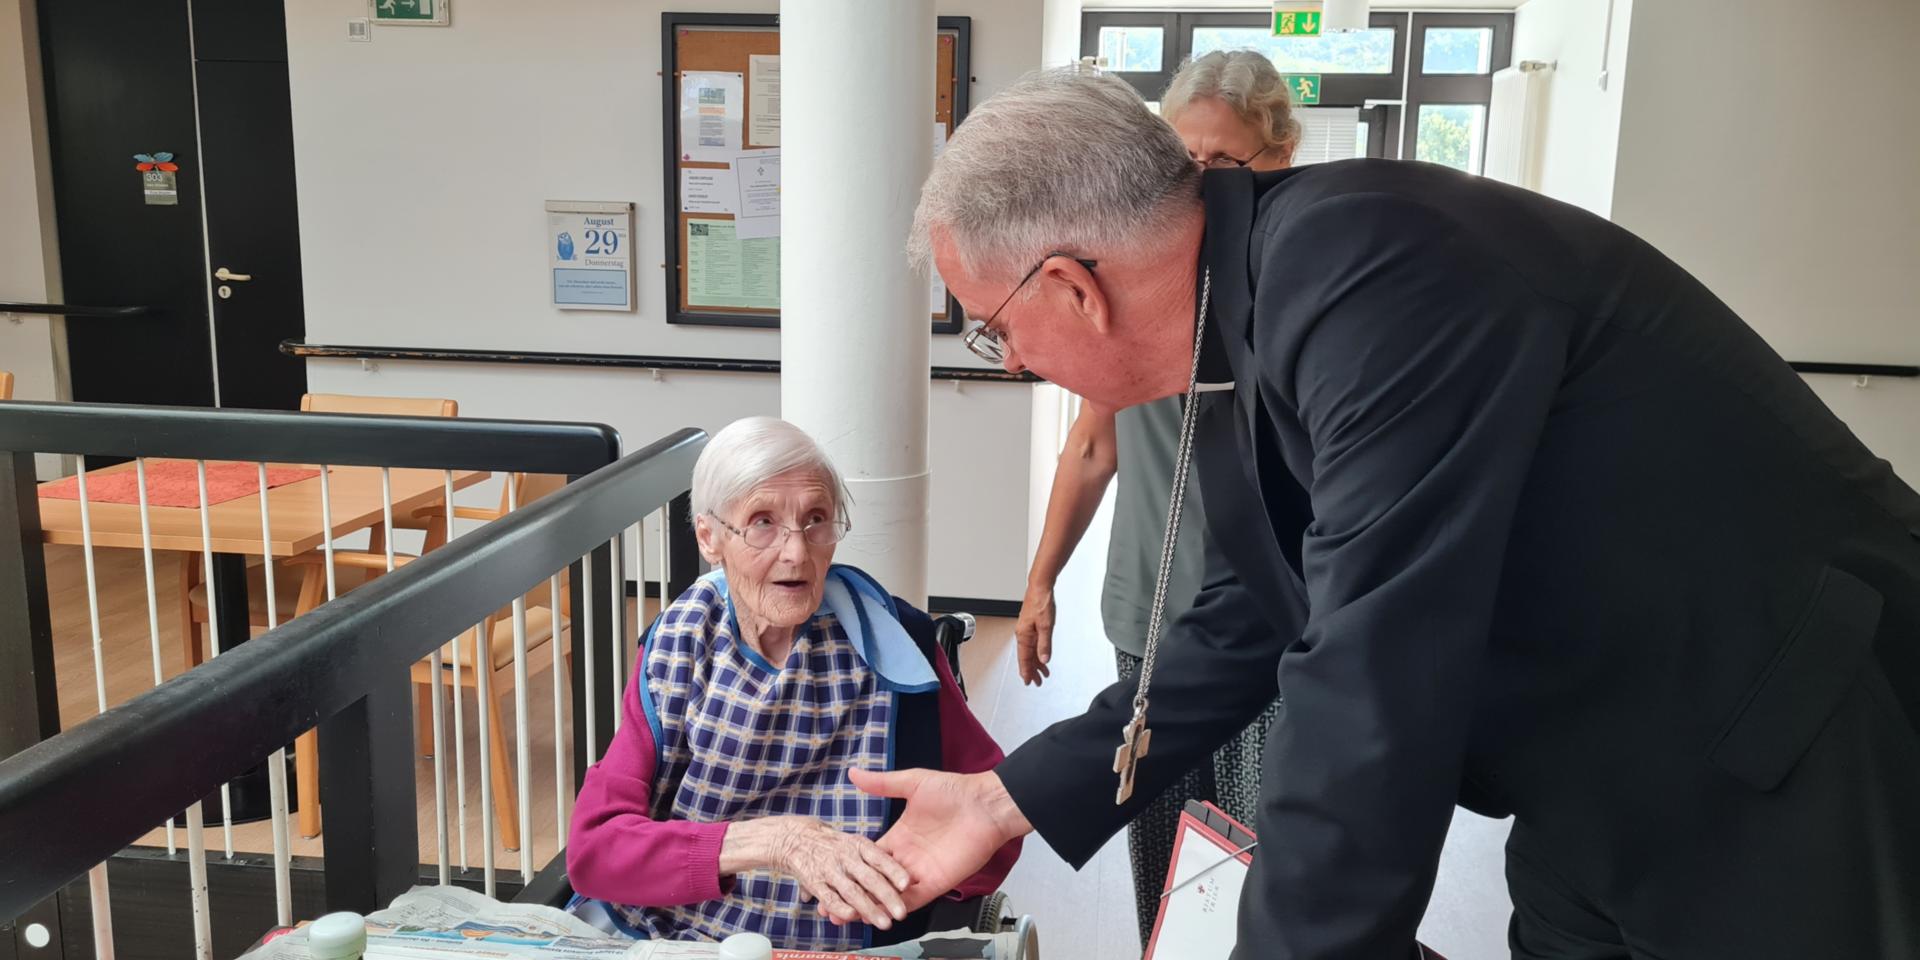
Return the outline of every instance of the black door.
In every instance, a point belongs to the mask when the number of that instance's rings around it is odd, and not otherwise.
[[[221,407],[296,409],[305,388],[305,362],[279,352],[281,341],[305,338],[284,15],[281,3],[196,0],[194,26],[200,133],[205,156],[207,250],[213,285],[214,349]]]
[[[283,5],[245,0],[192,0],[191,5],[143,0],[43,0],[39,3],[64,301],[81,306],[150,306],[151,313],[132,319],[73,318],[67,323],[74,399],[88,401],[293,409],[304,389],[304,366],[278,352],[280,341],[304,337]],[[173,154],[176,204],[149,205],[134,155]],[[230,297],[219,298],[213,272],[223,266],[252,280],[225,282]]]
[[[144,306],[152,312],[130,319],[72,318],[66,323],[74,400],[210,406],[214,401],[210,353],[189,32],[184,4],[129,0],[43,0],[39,5],[58,239],[65,303],[88,306]],[[147,205],[135,154],[173,153],[177,204]]]

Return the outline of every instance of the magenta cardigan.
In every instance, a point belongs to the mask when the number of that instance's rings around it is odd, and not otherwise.
[[[567,853],[568,877],[575,892],[589,898],[632,906],[675,906],[719,898],[724,894],[719,870],[720,849],[729,824],[724,822],[654,821],[650,816],[656,762],[654,738],[638,698],[643,676],[637,672],[623,696],[623,721],[605,756],[588,770],[573,813]],[[1002,762],[1003,753],[969,710],[943,656],[932,659],[940,680],[938,695],[944,770],[965,773],[989,771]],[[999,850],[986,866],[946,896],[961,899],[989,894],[999,888],[1020,853],[1021,842],[1016,839]]]

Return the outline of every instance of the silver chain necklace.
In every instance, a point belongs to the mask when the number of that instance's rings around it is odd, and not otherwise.
[[[1116,750],[1113,771],[1120,775],[1115,804],[1123,804],[1132,796],[1138,760],[1148,754],[1152,732],[1146,725],[1149,686],[1152,678],[1163,621],[1166,594],[1171,576],[1171,565],[1180,526],[1198,406],[1197,386],[1210,296],[1210,268],[1203,271],[1199,309],[1196,314],[1192,367],[1187,388],[1170,497],[1169,515],[1151,609],[1145,647],[1130,721],[1123,728],[1123,742]]]

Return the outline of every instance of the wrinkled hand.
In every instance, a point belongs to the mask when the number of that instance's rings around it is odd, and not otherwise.
[[[855,769],[849,772],[853,785],[870,794],[906,800],[906,808],[897,822],[879,841],[879,847],[911,875],[911,885],[904,890],[907,908],[913,911],[950,891],[980,870],[1003,845],[1032,831],[995,773],[960,774],[917,769],[887,773]]]
[[[797,878],[804,894],[817,900],[820,913],[836,924],[846,924],[857,919],[884,931],[909,912],[901,894],[909,885],[909,872],[871,840],[854,834],[842,832],[813,817],[793,816],[771,818],[779,826],[770,844],[772,868]]]
[[[1050,585],[1033,584],[1028,587],[1015,626],[1020,676],[1024,684],[1040,686],[1049,675],[1055,613],[1054,592]]]

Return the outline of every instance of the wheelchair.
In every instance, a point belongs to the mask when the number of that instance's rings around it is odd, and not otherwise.
[[[1038,960],[1038,938],[1032,917],[1010,913],[1007,895],[1001,890],[988,895],[960,900],[939,900],[921,909],[896,931],[909,932],[909,937],[948,931],[964,930],[979,934],[1012,933],[1021,946],[1017,954],[1000,960]],[[975,635],[976,619],[966,612],[933,617],[931,637],[915,637],[944,658],[963,696],[967,694],[960,658],[961,646]],[[566,876],[565,857],[558,857],[515,897],[513,902],[534,903],[564,909],[575,894]],[[917,922],[917,917],[924,917],[924,925]]]

